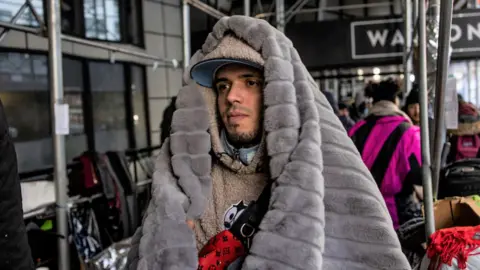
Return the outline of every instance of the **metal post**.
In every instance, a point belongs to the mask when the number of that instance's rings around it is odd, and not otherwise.
[[[438,45],[438,54],[436,78],[435,110],[435,124],[433,160],[433,180],[433,199],[437,198],[438,187],[440,175],[441,163],[441,152],[443,148],[443,134],[445,131],[444,106],[446,84],[448,75],[450,42],[453,6],[453,0],[442,0],[440,8],[439,34]]]
[[[25,33],[40,34],[41,30],[37,28],[30,27],[18,25],[0,21],[0,27],[7,29],[12,30],[20,31]],[[8,32],[5,32],[5,36],[7,33]]]
[[[285,32],[285,15],[284,0],[275,0],[276,8],[276,26],[279,31],[284,32]]]
[[[183,14],[183,65],[185,69],[189,66],[190,62],[191,54],[191,42],[190,21],[190,9],[189,5],[188,0],[183,0],[182,8]]]
[[[319,8],[317,15],[317,21],[322,21],[324,20],[324,16],[325,12],[322,10],[325,9],[327,2],[326,0],[318,0],[318,4]]]
[[[403,66],[404,68],[404,85],[405,97],[409,93],[411,89],[411,85],[410,76],[412,69],[412,58],[410,54],[411,47],[412,43],[412,4],[411,0],[405,0],[404,21],[404,29],[405,33],[404,34],[405,38]]]
[[[67,201],[68,203],[67,188],[66,159],[65,148],[65,139],[63,134],[59,134],[57,125],[59,113],[56,108],[63,103],[64,96],[63,91],[62,49],[61,32],[61,25],[60,0],[48,0],[48,29],[49,51],[49,77],[51,96],[51,108],[53,119],[52,130],[54,154],[54,169],[56,197],[56,210],[57,232],[60,236],[58,239],[58,248],[59,252],[58,263],[58,268],[64,270],[70,269],[69,264],[68,225],[67,220]],[[67,114],[60,117],[69,117]]]
[[[45,29],[45,25],[42,18],[35,9],[33,5],[30,0],[26,0],[27,5],[28,5],[31,12],[37,22],[40,26],[40,27],[43,31]]]
[[[289,21],[293,19],[293,18],[297,13],[299,11],[303,9],[303,7],[311,0],[297,0],[297,2],[286,12],[285,25],[288,24]]]
[[[419,5],[418,7],[419,3],[418,4],[419,0],[413,0],[413,19],[415,23],[418,19],[418,11]]]
[[[223,17],[227,16],[227,15],[220,11],[214,8],[207,4],[206,4],[199,0],[188,0],[187,3],[209,15],[215,18],[219,19]]]
[[[251,7],[250,0],[244,0],[244,15],[246,16],[250,16],[250,9]]]
[[[433,207],[432,185],[432,181],[430,163],[430,148],[429,139],[428,116],[427,78],[426,32],[426,14],[425,1],[419,1],[419,6],[418,10],[419,14],[419,72],[420,76],[419,80],[420,98],[420,111],[421,133],[422,168],[422,178],[424,202],[425,214],[425,229],[427,240],[435,231]]]
[[[334,6],[325,6],[328,4],[323,5],[319,8],[309,8],[295,11],[291,13],[293,15],[313,13],[315,13],[323,11],[334,11],[349,10],[365,8],[382,7],[388,7],[393,5],[393,3],[391,2],[382,2],[380,3],[357,4],[348,5]],[[254,16],[257,18],[267,18],[272,16],[276,16],[276,12],[274,13],[269,11],[269,12],[258,14]],[[279,0],[276,0],[276,4],[277,2]],[[195,0],[190,0],[193,1]]]

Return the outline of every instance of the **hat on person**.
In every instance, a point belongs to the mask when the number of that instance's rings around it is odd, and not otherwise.
[[[265,62],[260,53],[240,39],[231,34],[226,34],[216,48],[205,56],[203,60],[194,65],[191,69],[190,74],[191,78],[198,84],[203,87],[212,88],[215,75],[219,69],[231,64],[236,64],[248,66],[257,69],[262,70]]]
[[[350,107],[344,102],[340,102],[338,105],[339,110],[342,110],[347,109]]]
[[[414,84],[409,94],[406,99],[405,104],[406,107],[413,104],[418,104],[419,102],[419,92],[418,85]]]

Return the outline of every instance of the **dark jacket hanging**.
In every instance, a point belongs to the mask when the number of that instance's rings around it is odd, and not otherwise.
[[[2,103],[0,102],[0,269],[5,270],[28,270],[33,269],[33,261],[31,258],[31,253],[27,238],[23,217],[21,189],[17,169],[17,165],[16,154],[13,143],[8,132],[8,126]]]

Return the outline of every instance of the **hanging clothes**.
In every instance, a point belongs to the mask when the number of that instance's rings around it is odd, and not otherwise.
[[[88,204],[83,205],[78,205],[70,209],[69,214],[69,219],[70,229],[79,257],[85,262],[91,259],[96,255],[100,253],[103,249],[102,247],[99,229],[95,215],[94,211],[90,208]]]

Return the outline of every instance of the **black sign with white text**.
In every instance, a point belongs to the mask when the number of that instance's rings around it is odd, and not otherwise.
[[[396,19],[360,21],[351,22],[350,26],[351,40],[351,51],[352,59],[360,59],[381,58],[402,56],[405,41],[403,33],[404,32],[403,19],[400,18]],[[461,13],[453,15],[451,37],[451,43],[454,54],[473,52],[480,52],[480,13]]]
[[[335,20],[295,23],[291,22],[286,26],[286,35],[290,38],[308,69],[317,70],[328,68],[367,65],[380,65],[401,64],[405,41],[403,33],[403,19],[398,17],[390,19],[350,20]],[[462,13],[454,13],[451,34],[451,42],[453,50],[452,59],[480,58],[480,10],[462,10]],[[201,48],[209,31],[192,33],[192,52]]]

